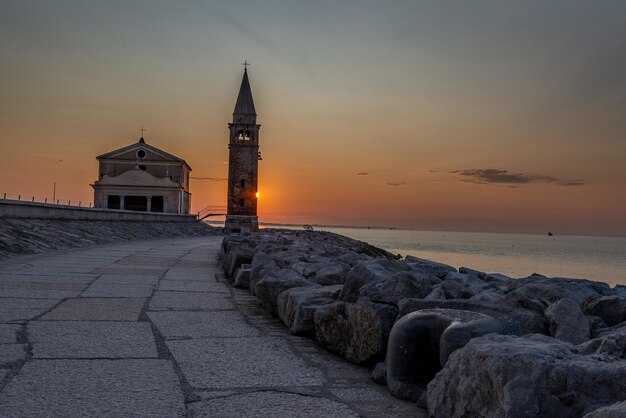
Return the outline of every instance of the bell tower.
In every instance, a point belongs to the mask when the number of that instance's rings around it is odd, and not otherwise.
[[[233,122],[228,124],[230,133],[227,213],[225,225],[225,232],[230,233],[245,232],[252,232],[258,230],[257,202],[258,162],[260,158],[259,149],[259,133],[260,125],[256,123],[256,114],[246,66],[233,114]]]

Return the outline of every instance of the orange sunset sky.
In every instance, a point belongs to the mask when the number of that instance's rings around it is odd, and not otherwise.
[[[0,195],[51,198],[55,181],[59,199],[88,202],[94,198],[90,185],[97,177],[96,155],[136,142],[144,125],[146,142],[187,160],[195,177],[226,178],[228,129],[246,58],[252,64],[248,70],[261,129],[261,144],[259,217],[262,222],[304,223],[401,227],[424,229],[626,235],[626,2],[601,0],[455,1],[146,1],[25,0],[0,2]],[[226,203],[226,181],[191,180],[192,210]]]

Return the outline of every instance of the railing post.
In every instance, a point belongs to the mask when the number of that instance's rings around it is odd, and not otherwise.
[[[33,203],[35,201],[35,197],[33,195],[32,200]]]
[[[81,203],[83,202],[79,201],[79,205],[77,206],[81,207]]]
[[[44,203],[47,204],[47,199],[46,197]]]
[[[56,204],[59,205],[59,201],[60,201],[58,198]]]
[[[68,200],[68,206],[71,206],[71,200]]]

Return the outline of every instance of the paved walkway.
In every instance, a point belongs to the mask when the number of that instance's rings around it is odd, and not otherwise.
[[[0,263],[0,416],[129,416],[296,417],[425,416],[424,412],[410,404],[390,397],[384,388],[371,382],[369,371],[350,364],[317,348],[311,340],[289,335],[279,321],[269,316],[248,293],[226,285],[215,263],[221,236],[129,243],[18,258]]]

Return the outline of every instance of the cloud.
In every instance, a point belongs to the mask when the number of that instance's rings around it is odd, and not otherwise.
[[[508,184],[506,185],[517,184],[544,183],[551,183],[563,186],[580,186],[586,183],[581,180],[575,180],[561,179],[550,176],[538,175],[523,173],[512,173],[507,170],[489,168],[487,169],[453,170],[448,173],[465,177],[464,181],[473,183],[484,184]]]
[[[402,186],[407,184],[406,182],[402,181],[391,181],[386,183],[388,184],[386,185],[391,186]]]
[[[361,176],[366,176],[370,174],[369,172],[359,172],[357,173],[356,174],[356,175]]]

